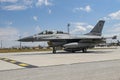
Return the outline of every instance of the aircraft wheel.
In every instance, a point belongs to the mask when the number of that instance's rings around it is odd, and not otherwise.
[[[73,53],[75,53],[75,51],[70,51]]]
[[[56,53],[56,47],[53,47],[53,53]]]
[[[88,52],[87,51],[87,48],[83,48],[82,51],[84,53]]]

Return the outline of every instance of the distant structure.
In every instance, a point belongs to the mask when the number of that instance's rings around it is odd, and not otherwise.
[[[69,30],[70,25],[69,22],[67,26],[68,32],[69,35],[70,33],[70,28]]]
[[[117,41],[117,45],[120,46],[120,41],[118,39]]]
[[[20,42],[20,50],[22,48],[21,41]],[[21,36],[19,36],[19,39],[21,39]]]
[[[2,48],[2,39],[1,41],[1,50]]]

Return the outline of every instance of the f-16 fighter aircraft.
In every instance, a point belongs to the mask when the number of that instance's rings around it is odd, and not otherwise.
[[[101,36],[102,34],[102,30],[105,22],[104,20],[100,20],[90,32],[86,34],[82,35],[73,35],[68,33],[60,32],[62,31],[57,31],[56,33],[52,31],[44,31],[38,34],[36,34],[32,36],[26,37],[18,40],[18,41],[27,42],[47,41],[49,46],[53,48],[53,53],[56,53],[56,48],[59,47],[63,47],[63,48],[65,51],[74,52],[78,51],[87,52],[88,47],[89,48],[93,48],[96,45],[100,43],[105,41],[105,38]]]

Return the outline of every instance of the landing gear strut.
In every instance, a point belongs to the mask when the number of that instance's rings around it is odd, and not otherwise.
[[[88,52],[87,51],[87,48],[83,48],[82,51],[84,53]]]
[[[56,47],[53,47],[53,53],[56,53]]]

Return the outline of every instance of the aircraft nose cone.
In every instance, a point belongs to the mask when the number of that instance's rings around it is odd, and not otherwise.
[[[17,41],[26,42],[33,42],[34,40],[33,36],[29,36],[29,37],[22,38]]]

